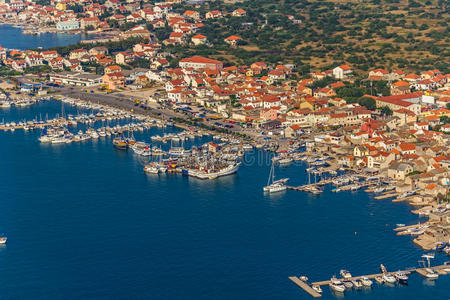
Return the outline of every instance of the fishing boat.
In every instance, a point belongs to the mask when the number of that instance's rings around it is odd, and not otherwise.
[[[340,269],[340,274],[344,279],[348,279],[352,277],[351,273],[348,271],[344,269],[342,269],[341,271]]]
[[[123,136],[118,136],[120,137],[115,137],[113,140],[113,144],[115,148],[120,149],[126,149],[128,146],[127,140],[124,139]]]
[[[151,154],[150,144],[143,142],[136,142],[135,144],[131,146],[131,148],[133,151],[135,153],[142,156],[150,156]]]

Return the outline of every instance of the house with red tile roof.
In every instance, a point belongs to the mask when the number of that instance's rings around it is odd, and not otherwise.
[[[342,65],[333,69],[333,74],[334,78],[339,79],[345,79],[352,76],[353,74],[353,68],[347,65]]]

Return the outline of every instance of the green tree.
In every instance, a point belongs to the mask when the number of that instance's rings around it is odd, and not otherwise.
[[[394,113],[393,112],[388,106],[385,106],[380,109],[380,110],[383,115],[390,116]]]

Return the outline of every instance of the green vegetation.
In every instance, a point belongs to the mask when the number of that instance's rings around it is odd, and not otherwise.
[[[181,52],[176,52],[178,57],[200,50],[204,54],[223,58],[229,62],[249,65],[253,62],[261,60],[271,63],[284,62],[294,62],[303,75],[310,70],[324,70],[342,63],[350,64],[362,72],[377,67],[391,68],[406,68],[412,71],[437,68],[444,72],[449,72],[449,42],[450,18],[448,8],[448,1],[440,0],[419,1],[393,0],[370,0],[366,1],[348,0],[341,1],[333,0],[250,0],[233,4],[226,4],[222,1],[211,1],[199,8],[182,5],[175,6],[175,11],[182,13],[187,9],[194,9],[203,14],[208,11],[216,9],[229,12],[242,7],[248,14],[244,17],[227,16],[217,19],[207,20],[199,32],[207,37],[214,47],[198,49],[193,46],[185,46]],[[230,47],[222,40],[232,34],[241,36],[248,45],[235,48]],[[166,38],[171,29],[167,28],[155,31],[158,38]]]
[[[385,106],[380,109],[380,110],[383,115],[390,116],[394,113],[393,112],[388,106]]]

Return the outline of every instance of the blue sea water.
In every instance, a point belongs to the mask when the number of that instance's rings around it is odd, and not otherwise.
[[[0,25],[0,45],[5,48],[22,50],[29,49],[34,49],[39,47],[48,48],[59,46],[66,46],[70,44],[74,44],[80,42],[85,35],[79,34],[51,33],[44,33],[37,35],[24,34],[20,28],[16,28],[10,25]]]
[[[411,207],[403,203],[393,203],[389,200],[376,200],[364,191],[333,193],[327,191],[318,196],[293,191],[271,196],[263,195],[261,187],[266,183],[269,170],[267,155],[262,152],[246,155],[245,161],[238,174],[211,181],[203,181],[179,175],[145,175],[142,169],[143,162],[130,152],[113,149],[110,138],[65,145],[42,145],[36,140],[40,132],[0,132],[0,231],[8,235],[8,244],[0,249],[0,299],[312,299],[288,280],[288,276],[306,274],[312,281],[328,279],[342,268],[348,269],[355,275],[377,272],[380,262],[391,270],[415,266],[423,253],[408,237],[398,237],[392,230],[396,223],[416,224],[418,217],[410,213]],[[346,299],[448,299],[450,295],[450,276],[441,276],[435,283],[427,281],[417,274],[411,275],[409,286],[393,287],[374,286],[370,291],[352,291],[345,294]],[[61,111],[60,103],[51,101],[27,108],[0,110],[0,120],[11,121],[28,120],[47,113],[50,119]],[[305,166],[299,164],[276,169],[277,177],[291,177],[291,184],[306,183]],[[142,140],[162,131],[154,128],[135,136]],[[336,299],[325,286],[323,299]],[[443,262],[447,258],[439,254],[433,263]],[[65,106],[66,113],[76,113],[76,108]]]

